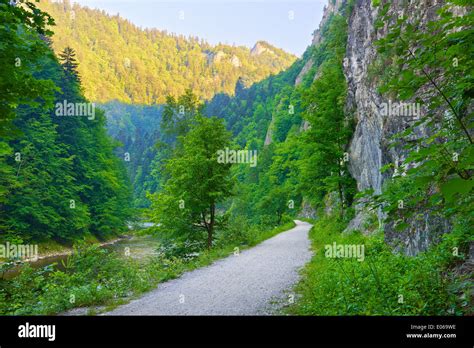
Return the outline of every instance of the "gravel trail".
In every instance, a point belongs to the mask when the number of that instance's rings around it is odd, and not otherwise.
[[[104,315],[259,315],[271,314],[292,296],[288,292],[298,279],[298,270],[311,259],[310,242],[308,236],[308,232],[312,225],[301,221],[295,221],[297,226],[290,230],[279,234],[252,248],[240,252],[239,256],[233,255],[217,261],[208,266],[192,271],[183,274],[180,278],[159,284],[157,288],[147,293],[143,296]]]

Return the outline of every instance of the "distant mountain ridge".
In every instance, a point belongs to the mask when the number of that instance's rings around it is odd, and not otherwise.
[[[76,50],[80,73],[83,78],[83,86],[85,94],[90,100],[101,103],[116,100],[127,103],[146,104],[164,103],[166,95],[180,96],[189,87],[200,97],[208,100],[218,93],[234,94],[236,83],[240,77],[249,84],[257,82],[288,68],[297,58],[293,55],[262,41],[257,42],[252,50],[243,46],[233,46],[222,44],[212,45],[201,39],[172,34],[156,29],[142,29],[117,15],[111,16],[103,11],[84,7],[66,0],[53,1],[45,0],[39,4],[41,9],[49,13],[55,20],[53,46],[56,54],[68,46]]]

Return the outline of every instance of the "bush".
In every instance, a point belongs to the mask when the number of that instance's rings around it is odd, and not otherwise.
[[[254,238],[254,233],[253,229],[248,222],[244,217],[238,216],[239,217],[234,217],[230,220],[225,229],[221,230],[216,233],[216,239],[215,241],[217,246],[220,247],[232,246],[237,247],[241,245],[249,245]]]
[[[45,314],[57,313],[71,308],[96,304],[105,304],[109,300],[119,297],[127,296],[137,291],[144,291],[152,286],[156,278],[161,277],[156,273],[149,277],[149,270],[140,266],[136,261],[129,259],[119,259],[116,254],[96,246],[88,247],[81,245],[75,248],[75,253],[70,256],[65,264],[65,271],[56,270],[51,266],[39,269],[34,269],[28,264],[24,264],[17,277],[10,280],[1,280],[0,301],[0,314],[6,315]]]
[[[469,295],[469,288],[462,278],[448,278],[450,264],[463,259],[453,255],[451,245],[459,245],[459,239],[464,236],[454,233],[446,235],[444,242],[427,252],[411,257],[393,253],[384,242],[382,233],[368,237],[358,233],[342,234],[345,224],[333,218],[322,218],[315,224],[310,233],[316,254],[303,272],[303,280],[296,286],[301,298],[294,306],[289,308],[289,313],[307,315],[435,315],[462,314],[473,310],[467,306],[469,301],[460,301]],[[364,245],[365,255],[363,262],[353,258],[330,258],[325,256],[325,245],[334,243],[341,244],[349,244]]]

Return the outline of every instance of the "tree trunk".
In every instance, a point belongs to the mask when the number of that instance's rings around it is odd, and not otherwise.
[[[210,207],[210,221],[208,225],[208,229],[207,248],[210,249],[212,248],[212,246],[213,233],[215,222],[215,205],[213,202]]]

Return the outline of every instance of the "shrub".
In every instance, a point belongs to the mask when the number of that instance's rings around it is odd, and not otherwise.
[[[459,300],[469,296],[469,285],[461,278],[449,278],[447,275],[453,263],[462,259],[462,255],[457,257],[453,255],[451,245],[459,245],[459,241],[466,236],[456,233],[446,235],[444,241],[439,245],[415,257],[396,254],[384,243],[383,235],[379,234],[368,237],[356,232],[351,234],[342,234],[345,224],[333,218],[325,217],[316,222],[310,233],[316,254],[303,272],[303,278],[296,288],[302,298],[293,306],[289,308],[289,313],[307,315],[436,315],[461,314],[473,311],[468,306],[468,301]],[[353,258],[329,258],[325,256],[324,245],[334,243],[341,244],[364,244],[365,256],[363,262]]]

